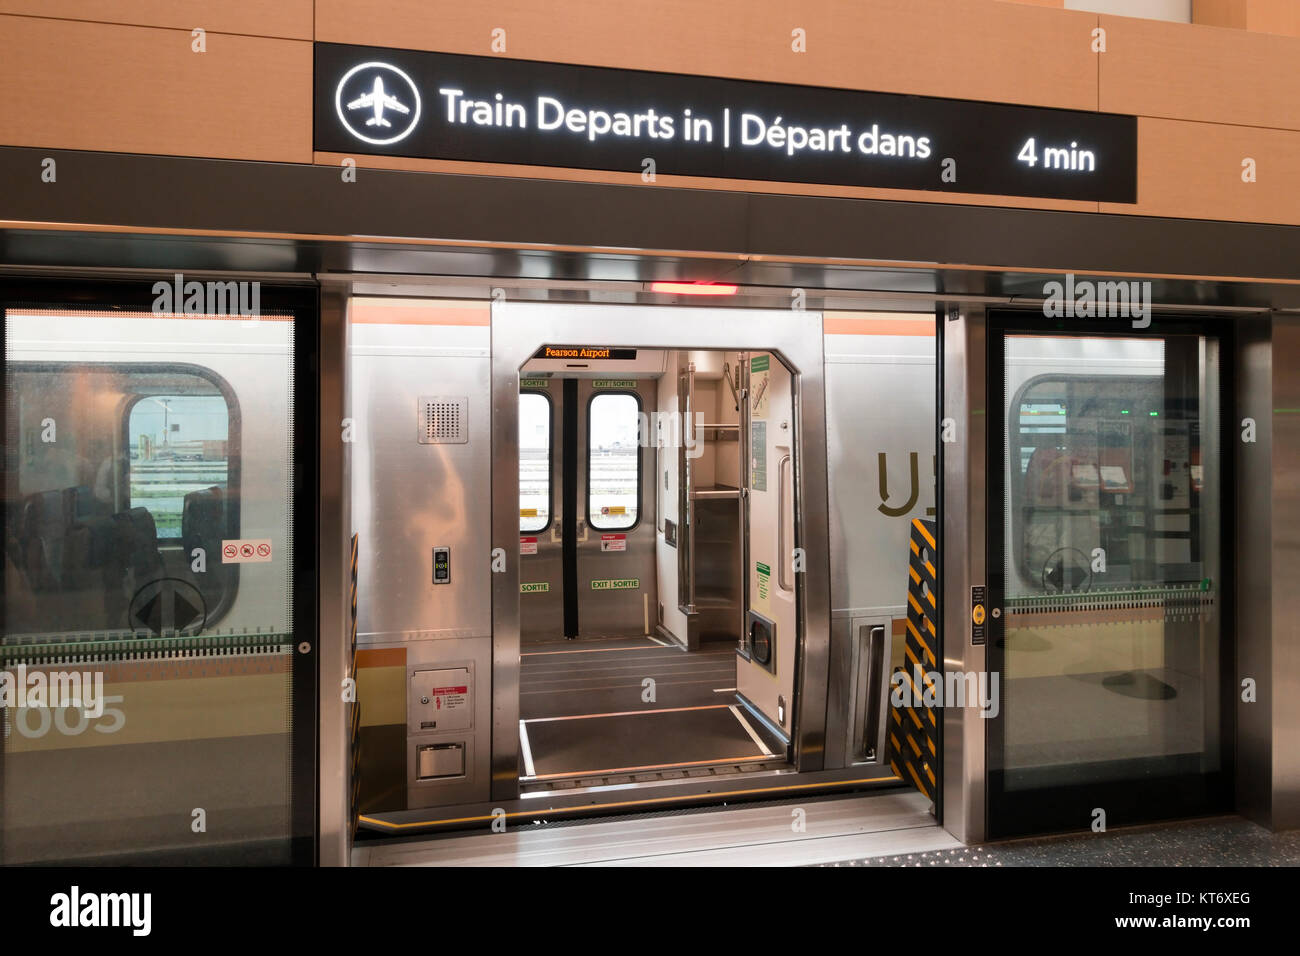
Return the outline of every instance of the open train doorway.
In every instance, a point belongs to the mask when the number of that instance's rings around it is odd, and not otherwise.
[[[794,793],[897,788],[911,781],[906,753],[937,754],[937,739],[889,732],[913,715],[890,712],[890,679],[908,658],[909,534],[934,503],[925,473],[933,430],[933,316],[810,312],[753,308],[409,298],[354,297],[349,304],[357,700],[353,735],[358,832],[393,836],[490,824],[500,810],[510,822],[572,817],[612,807],[672,807]],[[923,792],[906,812],[927,826],[933,792]],[[934,763],[923,757],[912,770],[931,786]]]
[[[493,427],[493,545],[512,557],[493,578],[494,797],[633,787],[718,774],[815,768],[824,722],[828,551],[824,530],[826,497],[820,325],[790,314],[735,310],[499,304],[492,311]],[[822,627],[809,629],[811,615],[821,615]]]

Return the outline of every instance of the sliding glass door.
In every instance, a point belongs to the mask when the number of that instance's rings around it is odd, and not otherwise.
[[[1231,570],[1224,560],[1232,479],[1224,340],[1203,326],[1144,333],[1128,327],[1065,332],[1035,316],[1024,322],[1013,314],[990,318],[989,572],[991,619],[989,668],[1001,681],[1000,707],[988,726],[989,836],[1111,826],[1223,809],[1230,807],[1231,709]]]

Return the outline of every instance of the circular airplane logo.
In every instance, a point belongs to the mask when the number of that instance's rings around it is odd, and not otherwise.
[[[410,134],[418,122],[421,110],[420,96],[415,84],[405,72],[389,64],[375,61],[363,63],[352,68],[340,79],[335,96],[336,112],[345,128],[358,139],[374,145],[386,145],[398,142]]]

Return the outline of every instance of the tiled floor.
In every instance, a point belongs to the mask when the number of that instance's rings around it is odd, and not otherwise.
[[[861,858],[826,864],[832,866],[1204,866],[1300,866],[1300,831],[1274,833],[1242,818],[1233,816],[1075,835],[1014,841],[977,847],[949,848],[905,854]]]

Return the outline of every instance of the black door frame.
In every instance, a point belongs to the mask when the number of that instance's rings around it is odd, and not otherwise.
[[[1235,597],[1234,544],[1236,428],[1235,369],[1236,344],[1232,322],[1217,318],[1200,319],[1154,314],[1147,329],[1134,328],[1130,319],[1055,319],[1025,310],[989,310],[987,330],[987,509],[986,560],[989,607],[1005,607],[1005,510],[1004,465],[1006,427],[1004,342],[1008,333],[1069,337],[1159,337],[1175,334],[1205,335],[1220,342],[1219,381],[1220,403],[1220,471],[1222,491],[1219,514],[1222,579],[1219,583],[1220,767],[1207,774],[1173,764],[1170,774],[1154,777],[1144,771],[1141,779],[1119,773],[1114,782],[1076,784],[1007,794],[1002,763],[1005,704],[1005,681],[1000,714],[986,725],[986,833],[990,839],[1090,828],[1095,807],[1104,809],[1106,826],[1127,825],[1231,810],[1234,804],[1235,734]],[[987,670],[992,674],[1003,675],[1005,615],[989,617]],[[1145,764],[1150,760],[1115,761],[1117,771]]]
[[[316,282],[262,283],[260,301],[262,312],[291,312],[294,321],[291,360],[294,400],[289,411],[293,453],[292,554],[293,590],[291,626],[297,649],[293,661],[290,748],[289,858],[292,865],[309,866],[318,862],[319,832],[318,770],[320,733],[319,720],[320,637],[318,617],[320,480],[319,409],[320,289]],[[24,276],[0,277],[0,352],[5,351],[4,309],[13,307],[126,309],[150,313],[156,299],[154,282],[172,283],[173,274],[123,279],[113,278]],[[208,848],[194,852],[147,851],[120,862],[165,865],[240,862],[221,850]],[[5,362],[0,360],[0,394],[6,394]],[[3,855],[4,826],[0,812],[0,859]],[[4,752],[0,747],[0,786],[4,778]],[[0,532],[4,531],[7,509],[0,510]],[[0,561],[0,594],[4,587],[4,563]]]

